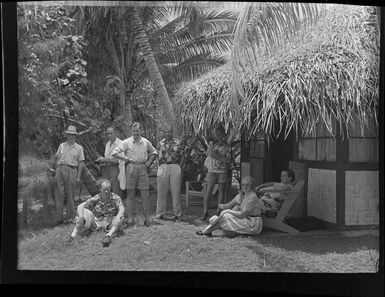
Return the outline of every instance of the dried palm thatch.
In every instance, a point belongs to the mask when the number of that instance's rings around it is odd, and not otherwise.
[[[332,119],[339,121],[341,131],[351,123],[354,117],[358,116],[361,127],[368,126],[369,119],[372,115],[378,128],[377,116],[379,96],[379,36],[377,18],[373,7],[332,5],[313,27],[303,31],[283,46],[271,57],[261,55],[258,65],[248,65],[241,77],[245,98],[240,104],[241,123],[245,129],[246,136],[250,137],[257,131],[263,131],[270,136],[282,133],[286,136],[293,130],[298,134],[310,134],[314,132],[316,124],[320,122],[325,124],[330,133],[332,133]],[[232,77],[231,64],[226,64],[198,79],[181,87],[176,95],[176,113],[183,128],[188,130],[191,126],[196,131],[220,122],[225,124],[227,130],[235,122],[229,113]],[[275,127],[278,120],[279,127]]]

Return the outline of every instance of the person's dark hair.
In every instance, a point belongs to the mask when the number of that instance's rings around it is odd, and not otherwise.
[[[281,171],[287,172],[289,177],[291,178],[291,182],[294,182],[295,178],[295,176],[294,172],[290,169],[285,169]]]

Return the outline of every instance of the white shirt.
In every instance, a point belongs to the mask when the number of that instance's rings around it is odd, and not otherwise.
[[[108,141],[106,144],[104,156],[106,158],[113,158],[112,153],[119,147],[122,142],[123,141],[116,137],[114,142],[111,145],[111,141]]]
[[[157,152],[155,148],[153,146],[150,141],[143,137],[140,137],[139,141],[135,141],[133,136],[132,136],[121,142],[120,146],[116,150],[111,153],[113,154],[120,153],[124,152],[125,156],[127,156],[131,162],[142,163],[146,162],[148,154],[150,153]]]
[[[113,154],[115,150],[119,149],[120,146],[123,141],[116,137],[114,142],[111,145],[111,141],[108,141],[106,144],[104,156],[106,158],[115,158],[111,155]],[[121,160],[119,160],[119,164],[118,165],[119,169],[119,173],[118,178],[120,185],[120,189],[125,190],[126,183],[125,172],[125,162]],[[120,156],[123,154],[119,154]]]

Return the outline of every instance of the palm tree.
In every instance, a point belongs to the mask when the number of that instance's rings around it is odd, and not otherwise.
[[[240,117],[239,108],[239,100],[244,98],[244,94],[241,77],[245,72],[245,65],[258,65],[258,57],[271,56],[279,46],[299,32],[301,32],[300,28],[313,24],[319,18],[320,14],[323,10],[319,4],[305,3],[247,2],[243,7],[238,19],[235,31],[234,42],[231,54],[231,58],[233,74],[232,94],[231,99],[233,116],[239,124]]]
[[[174,127],[174,115],[171,101],[169,96],[180,82],[189,79],[195,78],[202,73],[225,63],[226,59],[220,55],[229,50],[232,45],[233,29],[236,19],[235,13],[197,10],[190,6],[177,7],[161,6],[129,6],[119,7],[113,5],[123,5],[119,2],[103,7],[92,6],[82,7],[77,16],[79,20],[83,19],[83,25],[84,35],[89,36],[91,41],[89,53],[93,63],[89,63],[90,67],[94,67],[100,81],[101,77],[100,72],[110,74],[108,83],[119,91],[119,114],[124,117],[126,135],[130,135],[129,128],[132,121],[132,108],[134,91],[142,86],[150,78],[160,106],[166,119]],[[194,21],[199,13],[199,27]],[[174,19],[169,20],[170,13],[174,15]]]
[[[163,114],[170,127],[174,127],[175,117],[170,99],[157,63],[154,56],[154,53],[151,47],[140,16],[140,8],[135,7],[132,11],[132,21],[133,27],[137,34],[137,40],[140,46],[141,52],[147,68],[150,78],[153,83],[155,91],[159,99],[159,104],[163,112]]]

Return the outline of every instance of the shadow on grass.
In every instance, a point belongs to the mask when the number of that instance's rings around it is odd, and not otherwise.
[[[283,249],[287,251],[300,251],[317,254],[336,253],[346,253],[358,251],[364,249],[379,249],[379,238],[373,235],[370,235],[368,229],[368,234],[360,236],[350,237],[340,235],[320,236],[304,236],[290,237],[286,236],[280,237],[268,237],[262,238],[254,237],[250,237],[251,239],[256,241],[256,243],[265,245],[267,247],[274,247]],[[258,250],[255,246],[246,246],[255,252]]]

